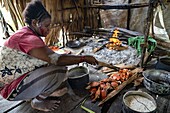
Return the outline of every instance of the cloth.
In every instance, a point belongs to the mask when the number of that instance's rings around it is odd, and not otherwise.
[[[30,56],[25,53],[24,53],[20,51],[9,48],[4,46],[5,47],[0,47],[0,80],[1,86],[0,93],[4,98],[8,100],[13,97],[15,97],[15,95],[19,86],[22,85],[24,79],[29,76],[29,72],[35,71],[34,70],[45,66],[49,64],[48,63],[38,59]]]
[[[19,30],[7,40],[4,44],[6,46],[10,48],[16,49],[21,51],[25,53],[27,53],[31,50],[35,48],[45,47],[46,46],[42,39],[36,35],[35,34],[31,29],[26,26],[24,27],[23,28]]]
[[[39,95],[42,95],[46,97],[53,93],[60,85],[66,77],[66,73],[67,69],[66,67],[61,67],[53,65],[51,65],[47,67],[43,67],[36,70],[30,73],[30,75],[25,79],[23,84],[19,89],[17,96],[13,99],[14,101],[19,100],[25,100],[34,98]]]
[[[0,89],[0,93],[2,97],[8,100],[13,100],[14,98],[17,94],[18,90],[20,87],[21,86],[22,86],[24,78],[28,76],[30,74],[27,73],[21,76],[15,80],[8,84],[4,84],[6,85]]]
[[[141,44],[144,44],[144,36],[138,36],[136,37],[132,37],[128,39],[128,45],[129,45],[137,49],[138,55],[141,55],[142,51]],[[148,44],[147,51],[150,53],[154,51],[157,45],[157,44],[156,40],[151,37],[148,37]]]
[[[32,57],[28,55],[27,54],[20,51],[9,48],[4,46],[5,47],[0,47],[0,74],[1,74],[0,78],[0,82],[5,83],[3,84],[8,84],[12,81],[16,79],[24,74],[32,71],[43,66],[47,65],[49,63],[38,59],[34,57]]]
[[[25,74],[13,81],[9,84],[6,84],[2,89],[0,92],[0,93],[2,96],[4,98],[11,101],[24,100],[30,99],[34,98],[39,95],[42,95],[46,97],[48,96],[56,90],[60,85],[63,81],[64,80],[67,78],[66,75],[67,68],[65,67],[60,67],[53,65],[49,65],[51,66],[44,67],[37,69],[36,70]]]

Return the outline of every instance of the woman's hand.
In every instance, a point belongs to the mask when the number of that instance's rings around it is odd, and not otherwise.
[[[87,62],[88,64],[97,65],[98,63],[98,62],[93,56],[87,55],[80,56],[72,55],[70,55],[64,54],[60,56],[57,61],[56,65],[61,66],[65,66],[69,65],[78,64],[83,62]]]
[[[89,55],[85,55],[84,57],[84,61],[88,63],[93,65],[97,65],[98,63],[98,62],[95,58],[95,57]]]

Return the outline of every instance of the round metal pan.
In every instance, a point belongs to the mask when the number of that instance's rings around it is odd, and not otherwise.
[[[84,44],[77,40],[73,41],[68,41],[66,44],[67,47],[72,48],[78,48],[83,46]]]

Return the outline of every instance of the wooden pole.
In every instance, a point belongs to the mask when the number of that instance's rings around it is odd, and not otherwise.
[[[64,28],[64,19],[63,10],[64,6],[62,5],[64,5],[63,0],[60,1],[61,5],[60,3],[62,12],[61,15],[62,23],[61,24],[62,28],[62,32],[63,42],[63,49],[65,46],[65,40],[64,31],[65,33]]]
[[[154,4],[154,0],[150,0],[149,5],[149,6],[147,14],[147,22],[145,26],[144,39],[144,43],[142,53],[141,59],[141,63],[140,66],[143,67],[144,65],[144,61],[145,57],[144,59],[146,51],[148,44],[148,38],[151,24],[153,20],[153,14]]]
[[[128,11],[127,22],[127,28],[129,31],[130,27],[129,28],[130,24],[131,13],[131,9],[129,7]],[[131,2],[131,0],[128,0],[128,4],[132,3]]]

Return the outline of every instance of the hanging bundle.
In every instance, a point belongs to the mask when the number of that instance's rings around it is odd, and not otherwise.
[[[141,55],[142,51],[141,43],[142,44],[144,44],[144,36],[138,36],[136,37],[132,37],[128,39],[128,45],[129,45],[137,49],[138,55]],[[157,45],[157,44],[156,40],[151,37],[148,37],[148,44],[147,51],[150,53],[154,51]]]

